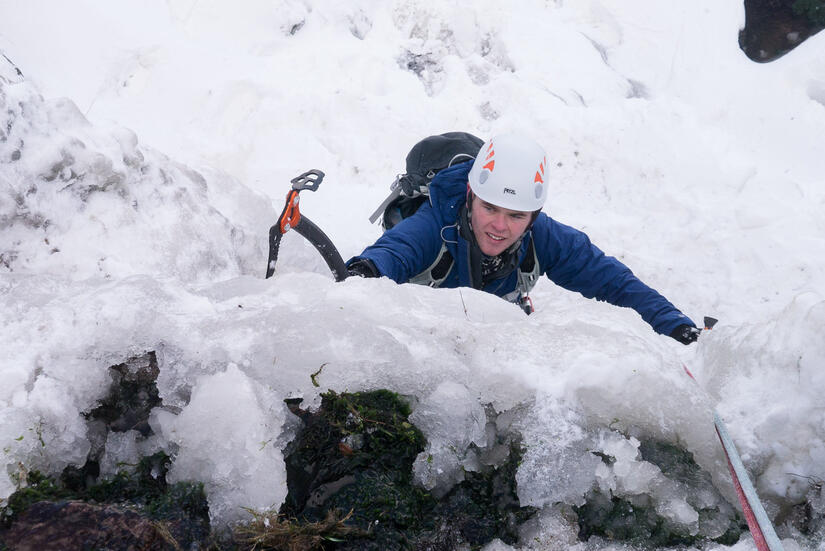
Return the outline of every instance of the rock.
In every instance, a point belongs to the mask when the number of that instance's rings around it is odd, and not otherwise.
[[[650,495],[630,496],[619,496],[595,489],[586,495],[585,505],[573,508],[578,517],[579,540],[586,541],[595,536],[615,541],[627,541],[641,545],[670,547],[684,545],[695,545],[708,539],[691,532],[683,525],[676,524],[658,512]],[[655,465],[669,481],[685,490],[684,499],[697,510],[700,524],[705,528],[705,533],[714,532],[719,535],[711,540],[728,546],[734,544],[747,527],[744,521],[721,496],[714,487],[708,473],[702,470],[689,452],[672,444],[644,439],[639,448],[641,459]],[[616,458],[599,454],[605,464],[611,464]]]
[[[150,411],[161,404],[156,382],[159,371],[155,351],[150,351],[142,355],[130,358],[125,362],[108,368],[113,381],[109,393],[97,406],[87,414],[87,419],[102,421],[109,430],[117,432],[136,430],[145,438],[152,433],[148,423]]]
[[[821,30],[823,26],[813,22],[805,16],[795,13],[793,7],[797,0],[745,0],[745,25],[739,34],[739,46],[752,61],[763,62],[770,62],[784,55]]]
[[[37,502],[17,517],[10,529],[4,533],[0,531],[0,540],[12,551],[62,551],[74,549],[109,549],[126,551],[161,550],[174,550],[176,545],[164,526],[133,511],[110,505],[96,505],[79,501],[63,501],[59,502]]]

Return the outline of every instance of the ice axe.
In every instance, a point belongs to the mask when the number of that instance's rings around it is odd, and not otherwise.
[[[312,169],[296,177],[291,180],[292,188],[287,194],[285,206],[276,223],[269,230],[269,254],[265,278],[269,278],[273,275],[282,236],[288,231],[292,229],[305,238],[318,250],[332,272],[336,281],[343,281],[348,275],[344,261],[337,249],[325,233],[307,217],[302,215],[299,208],[299,192],[305,190],[316,192],[324,177],[324,173],[316,169]]]

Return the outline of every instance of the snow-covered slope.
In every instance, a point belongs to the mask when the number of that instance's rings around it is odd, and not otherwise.
[[[0,49],[22,69],[24,80],[0,56],[0,350],[0,462],[0,497],[11,493],[17,468],[59,469],[83,461],[90,446],[83,416],[106,391],[108,366],[148,350],[158,351],[161,396],[180,411],[156,410],[149,441],[129,432],[106,443],[109,466],[161,448],[177,450],[173,477],[206,480],[213,518],[225,522],[242,516],[241,506],[276,506],[287,492],[280,448],[295,428],[281,400],[298,394],[313,403],[321,390],[388,388],[418,398],[415,417],[429,438],[434,462],[415,465],[424,486],[443,489],[479,460],[468,448],[494,446],[483,426],[485,404],[508,418],[501,429],[521,432],[528,449],[518,475],[522,503],[543,507],[541,526],[521,544],[550,549],[575,545],[575,536],[554,503],[576,504],[595,486],[649,500],[663,516],[709,537],[715,528],[696,520],[699,507],[726,507],[718,498],[673,485],[637,454],[638,436],[678,443],[691,451],[725,498],[735,501],[711,421],[713,407],[723,416],[772,516],[815,497],[813,483],[825,479],[825,412],[822,408],[825,305],[825,232],[821,150],[825,117],[825,38],[818,35],[771,65],[753,65],[736,46],[743,8],[735,3],[579,2],[390,2],[254,1],[232,6],[217,1],[18,3],[1,0]],[[311,167],[328,173],[318,194],[303,193],[302,210],[329,234],[347,258],[373,241],[380,231],[365,221],[402,165],[407,149],[424,135],[459,129],[485,136],[508,130],[526,131],[546,146],[555,167],[547,213],[582,230],[696,320],[710,313],[722,322],[690,348],[653,333],[634,313],[586,300],[543,281],[532,294],[538,312],[527,319],[512,305],[471,290],[437,290],[357,279],[335,285],[315,252],[295,235],[287,234],[275,278],[264,280],[266,237],[293,176]],[[591,450],[622,458],[608,468]],[[700,385],[683,375],[682,361],[690,366]],[[324,364],[318,389],[309,379]],[[747,538],[733,548],[751,549]]]

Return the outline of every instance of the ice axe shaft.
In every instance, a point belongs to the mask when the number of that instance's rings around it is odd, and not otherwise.
[[[735,489],[747,523],[758,551],[783,551],[783,547],[767,514],[764,509],[733,442],[723,421],[714,408],[713,413],[715,429],[724,451]],[[719,320],[706,316],[704,320],[704,330],[711,330]],[[684,371],[698,384],[695,378],[688,368],[683,364]]]

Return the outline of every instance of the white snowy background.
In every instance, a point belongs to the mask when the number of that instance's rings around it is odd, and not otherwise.
[[[825,549],[823,542],[802,538],[781,521],[793,506],[808,500],[821,516],[825,473],[825,185],[825,36],[815,36],[781,59],[761,66],[748,60],[736,45],[745,14],[741,2],[487,0],[440,3],[417,0],[248,0],[0,1],[0,49],[25,75],[0,58],[0,497],[9,496],[21,469],[52,472],[83,463],[90,446],[84,413],[109,389],[108,367],[150,350],[158,351],[160,393],[168,409],[156,409],[151,420],[155,435],[145,441],[135,432],[109,435],[103,470],[162,449],[176,452],[170,478],[205,481],[213,519],[218,525],[245,517],[241,507],[278,507],[287,491],[281,450],[296,429],[282,399],[297,396],[317,405],[319,392],[387,388],[416,398],[414,418],[428,437],[433,463],[417,462],[416,477],[427,487],[442,492],[491,453],[493,445],[483,409],[492,404],[501,429],[522,433],[527,450],[518,475],[520,502],[542,508],[516,549],[622,549],[621,544],[580,543],[563,510],[597,487],[650,506],[692,533],[719,536],[697,519],[698,490],[678,487],[638,455],[636,435],[676,443],[689,450],[731,504],[736,500],[712,423],[713,408],[724,418],[787,549]],[[554,167],[546,213],[583,231],[698,322],[708,313],[722,321],[690,348],[654,333],[634,312],[587,300],[543,280],[532,294],[537,313],[527,318],[513,305],[474,290],[438,290],[358,278],[335,284],[320,257],[293,231],[284,240],[275,278],[264,280],[268,230],[280,212],[291,178],[312,167],[327,173],[318,193],[302,193],[302,210],[332,238],[346,260],[376,239],[381,230],[366,221],[404,165],[405,152],[423,136],[456,129],[486,137],[505,131],[523,131],[545,145]],[[755,549],[748,533],[735,545],[707,549]],[[615,456],[614,466],[604,465],[591,450]],[[309,378],[324,363],[317,389]],[[682,363],[692,369],[698,385],[683,374]]]

